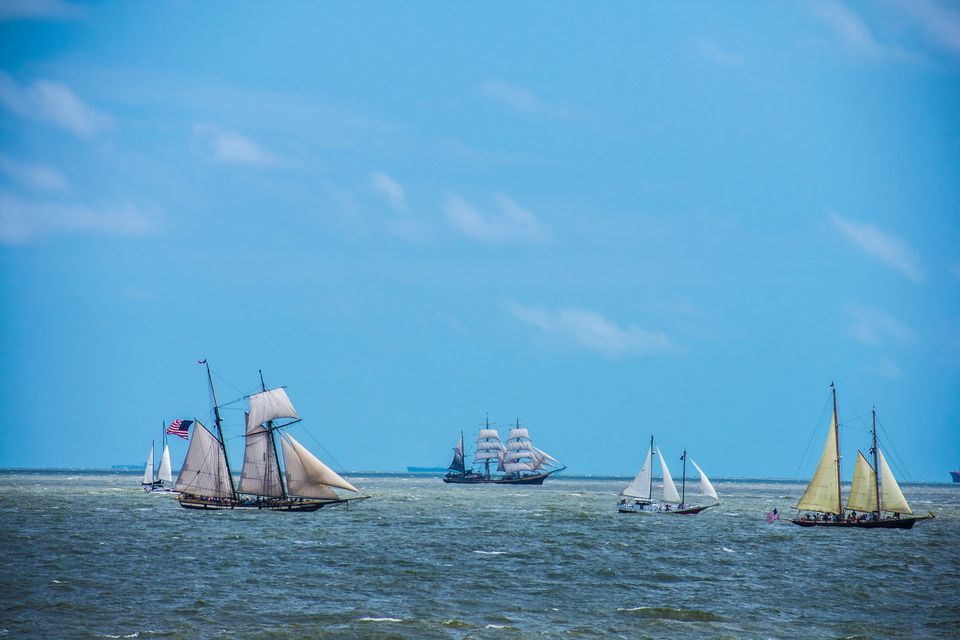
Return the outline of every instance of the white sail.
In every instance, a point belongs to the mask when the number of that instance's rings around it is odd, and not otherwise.
[[[479,429],[478,440],[483,439],[487,439],[491,438],[499,442],[499,435],[497,430],[493,429]]]
[[[544,466],[553,466],[562,465],[559,461],[544,451],[535,447],[534,446],[533,450],[538,460]]]
[[[148,457],[143,477],[142,484],[152,484],[154,481],[154,448],[152,444]]]
[[[699,493],[700,496],[710,497],[714,499],[719,503],[719,498],[715,489],[706,475],[700,467],[691,459],[690,461],[699,473],[700,474]]]
[[[328,498],[332,492],[329,487],[335,487],[359,493],[359,490],[328,467],[305,448],[289,434],[284,434],[282,439],[283,443],[284,460],[289,494],[297,496]]]
[[[639,472],[632,482],[625,488],[621,492],[621,496],[645,499],[651,499],[652,452],[652,449],[648,449],[644,463]]]
[[[883,511],[905,514],[912,514],[912,510],[906,500],[881,451],[878,448],[878,461],[880,469],[881,491],[881,496],[882,500],[881,505]]]
[[[535,469],[534,463],[522,461],[512,462],[507,462],[506,459],[503,463],[503,470],[510,473],[521,471],[534,471]]]
[[[210,497],[233,498],[232,485],[228,472],[224,450],[219,440],[204,427],[200,422],[196,421],[186,456],[176,482],[176,490],[182,493]]]
[[[242,493],[273,497],[283,497],[283,488],[280,478],[274,441],[270,432],[261,426],[257,426],[258,431],[247,434],[242,468],[238,491]]]
[[[158,480],[173,483],[171,462],[169,450],[169,446],[165,443],[157,476]]]
[[[877,510],[876,477],[874,470],[861,451],[858,455],[855,465],[853,478],[846,505],[847,509],[868,512],[873,512]]]
[[[505,463],[526,459],[533,461],[536,459],[533,450],[529,449],[515,450],[509,450],[505,452],[503,458]]]
[[[529,440],[529,434],[527,428],[511,428],[509,435],[508,440],[521,439],[525,439]]]
[[[247,432],[250,433],[250,428],[278,418],[289,418],[300,419],[282,387],[250,395],[249,400],[250,406],[249,410]]]
[[[499,438],[498,432],[494,429],[480,429],[476,444],[474,460],[480,462],[499,459],[504,448]]]
[[[833,414],[821,457],[814,475],[796,506],[797,509],[839,514],[841,510],[839,494],[839,482],[837,470],[838,453],[837,448],[837,427],[836,414]]]
[[[673,480],[668,468],[664,457],[657,447],[657,454],[661,463],[663,479],[663,498],[664,502],[675,503],[680,503],[681,499],[680,495]]]

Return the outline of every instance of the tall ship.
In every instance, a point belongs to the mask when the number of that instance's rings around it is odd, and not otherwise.
[[[166,430],[165,423],[162,430],[163,436],[163,450],[161,455],[160,464],[155,476],[154,473],[154,462],[155,448],[152,440],[141,485],[144,491],[150,493],[170,493],[174,492],[173,485],[172,471],[169,447],[166,441]]]
[[[872,466],[862,451],[858,451],[851,488],[844,505],[841,486],[841,460],[839,440],[839,423],[836,388],[831,382],[833,408],[830,425],[818,465],[811,480],[796,506],[798,513],[790,522],[803,527],[824,526],[829,527],[886,528],[911,529],[916,522],[934,518],[932,512],[922,516],[914,516],[878,444],[876,428],[876,410],[872,409],[872,445],[869,451],[873,461]]]
[[[216,435],[198,421],[194,421],[194,428],[187,453],[176,483],[179,504],[184,508],[208,510],[235,509],[253,509],[296,512],[316,511],[322,507],[366,498],[358,489],[327,466],[288,433],[281,430],[301,421],[283,387],[267,389],[261,373],[261,392],[247,396],[249,404],[245,417],[245,449],[239,483],[235,484],[225,446],[220,410],[208,362],[202,359],[201,364],[205,364],[212,398]],[[341,489],[358,495],[354,497],[342,497],[333,489]],[[278,438],[283,456],[282,467],[277,444]],[[278,425],[277,420],[289,420]]]
[[[640,471],[630,484],[621,491],[618,501],[618,513],[670,513],[684,515],[695,515],[720,503],[718,494],[706,475],[692,458],[690,462],[700,474],[699,489],[699,496],[710,498],[715,501],[711,504],[699,505],[687,504],[685,493],[687,452],[685,448],[681,457],[683,464],[683,472],[681,478],[681,489],[679,493],[669,470],[665,459],[658,447],[654,446],[654,439],[651,434],[650,445]],[[654,454],[660,459],[662,474],[662,489],[659,501],[654,499],[652,476],[653,458]]]
[[[474,457],[474,465],[482,468],[478,470],[466,467],[463,431],[454,449],[454,457],[442,481],[452,484],[512,484],[541,485],[550,475],[566,469],[559,461],[534,445],[529,435],[528,429],[520,426],[519,419],[510,432],[505,446],[501,441],[498,432],[487,420],[485,426],[479,430]]]

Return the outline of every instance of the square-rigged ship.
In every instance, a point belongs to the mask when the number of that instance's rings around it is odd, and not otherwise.
[[[534,446],[527,429],[521,427],[519,422],[511,429],[505,446],[501,443],[498,432],[487,420],[485,427],[480,429],[477,440],[474,461],[483,465],[483,471],[475,471],[466,467],[465,463],[464,440],[462,431],[457,444],[454,448],[454,457],[443,480],[446,483],[459,484],[519,484],[540,485],[547,477],[566,468],[553,457]],[[496,470],[502,475],[492,475],[490,465],[496,461]]]
[[[284,463],[282,468],[276,442],[278,431],[301,421],[283,387],[267,389],[261,376],[262,391],[248,396],[249,409],[246,415],[245,451],[239,485],[235,486],[224,442],[220,412],[209,366],[203,359],[200,364],[205,364],[214,405],[215,435],[198,421],[194,421],[194,428],[187,453],[176,483],[180,506],[191,509],[252,509],[305,512],[314,511],[326,506],[364,499],[368,496],[343,498],[332,489],[336,488],[360,494],[359,490],[323,463],[288,433],[279,433]],[[287,418],[293,421],[277,425],[273,421]]]

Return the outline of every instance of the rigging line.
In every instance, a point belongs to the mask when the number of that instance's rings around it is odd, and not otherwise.
[[[889,447],[889,450],[894,453],[894,462],[896,463],[898,471],[910,482],[914,482],[913,478],[908,469],[905,462],[896,448],[893,444],[893,440],[890,437],[881,420],[878,417],[877,422],[881,430],[885,437],[884,445]]]
[[[794,481],[799,476],[799,472],[805,461],[813,441],[816,436],[819,432],[824,419],[824,416],[830,404],[830,397],[828,396],[824,403],[824,405],[819,416],[816,429],[812,432],[800,461],[794,475]]]
[[[330,460],[334,462],[338,468],[340,473],[346,473],[344,465],[337,460],[320,442],[311,432],[304,428],[303,430],[317,445],[328,456]]]

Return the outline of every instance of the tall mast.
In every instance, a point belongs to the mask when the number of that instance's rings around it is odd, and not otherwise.
[[[151,483],[156,482],[157,472],[155,457],[155,442],[153,439],[151,442],[151,463],[153,467],[153,476],[151,479]]]
[[[879,521],[881,517],[881,498],[879,480],[878,453],[878,445],[876,431],[876,412],[874,406],[872,410],[872,447],[871,451],[873,455],[875,487],[877,503],[876,519]]]
[[[219,407],[211,372],[208,361],[205,358],[202,362],[206,367],[210,389],[212,394],[215,424],[223,453],[232,495],[235,499],[237,495],[225,445],[221,422],[221,416],[219,411]]]
[[[464,433],[461,429],[460,448],[461,457],[461,461],[463,468],[462,474],[465,478],[467,473],[466,468],[466,460],[464,438]]]
[[[684,503],[685,495],[685,473],[686,459],[687,455],[684,447],[683,453],[681,458],[683,461],[682,486],[681,493],[681,507]]]
[[[651,475],[651,480],[648,484],[648,500],[652,502],[652,469],[653,465],[652,461],[652,457],[654,454],[654,438],[651,434],[650,444],[651,464],[649,471],[647,472]]]
[[[287,491],[283,482],[282,474],[276,440],[275,439],[275,431],[273,427],[273,420],[267,422],[267,426],[273,447],[273,451],[275,459],[278,476],[282,492],[282,497],[287,499]],[[266,392],[266,389],[261,369],[257,369],[261,379],[262,392]]]
[[[488,480],[490,479],[490,459],[486,457],[485,462],[485,475]],[[490,425],[489,420],[489,415],[487,412],[485,423],[485,429],[489,429]]]
[[[838,503],[839,515],[842,516],[843,510],[841,483],[841,458],[839,440],[839,417],[837,407],[835,384],[831,381],[831,386],[833,401],[833,405],[834,419],[836,423],[835,434],[835,443],[837,454],[837,475]]]

